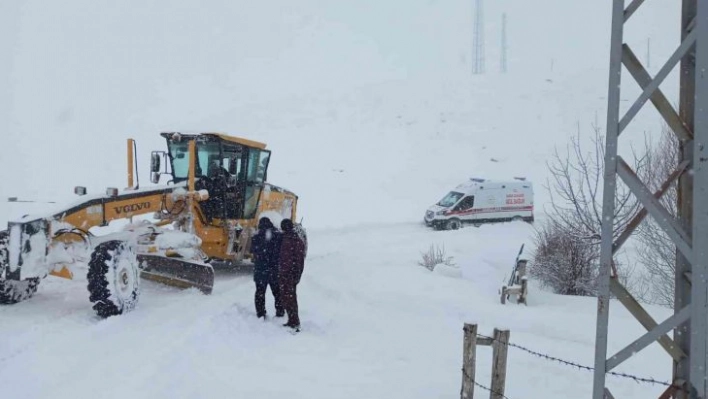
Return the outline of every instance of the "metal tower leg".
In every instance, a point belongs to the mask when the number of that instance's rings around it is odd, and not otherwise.
[[[657,340],[673,360],[674,368],[673,384],[679,388],[674,394],[677,399],[708,399],[708,0],[682,0],[681,43],[653,79],[623,40],[623,25],[643,4],[645,0],[634,0],[625,8],[625,0],[613,0],[613,7],[603,205],[603,216],[593,399],[613,397],[606,385],[606,373]],[[650,215],[677,247],[674,315],[660,323],[656,323],[611,273],[613,255],[626,241],[646,213]],[[618,137],[648,100],[652,102],[680,141],[681,147],[679,165],[673,175],[657,193],[652,194],[631,168],[618,154]],[[610,297],[612,293],[649,331],[607,360]],[[616,187],[618,175],[645,208],[622,234],[613,231]],[[622,64],[644,91],[621,119],[619,114]],[[677,113],[658,87],[680,60],[680,109]],[[658,200],[677,176],[679,180],[679,220],[672,218]],[[674,341],[665,334],[674,330]]]
[[[615,200],[617,177],[617,151],[620,117],[619,113],[622,63],[622,42],[624,22],[624,0],[614,0],[613,7],[610,59],[610,67],[606,140],[603,198],[603,221],[601,231],[601,250],[596,337],[595,370],[593,392],[593,399],[603,399],[605,394],[606,360],[608,337],[610,294],[610,282],[612,263],[612,248],[614,233],[613,229],[614,221],[612,216],[615,212]]]
[[[693,212],[692,234],[694,253],[691,284],[682,275],[680,280],[683,285],[690,286],[691,295],[690,354],[690,369],[691,395],[700,398],[708,398],[708,367],[706,345],[708,337],[708,273],[708,194],[708,141],[708,2],[701,0],[690,6],[696,8],[694,29],[697,37],[701,39],[696,41],[695,62],[693,73],[694,81],[693,128],[694,134],[693,147],[693,196],[692,200]],[[686,62],[692,62],[689,56]]]

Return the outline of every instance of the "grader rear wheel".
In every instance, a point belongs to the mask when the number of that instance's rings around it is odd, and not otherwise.
[[[93,252],[89,263],[88,280],[88,290],[90,294],[90,301],[94,303],[93,308],[99,316],[104,318],[124,313],[133,309],[139,300],[140,290],[139,268],[137,258],[133,250],[124,241],[108,241],[97,246]]]
[[[8,249],[9,235],[8,231],[0,231],[0,304],[14,304],[30,298],[37,290],[39,283],[39,278],[32,278],[25,280],[8,280],[6,274],[9,270],[9,253]]]

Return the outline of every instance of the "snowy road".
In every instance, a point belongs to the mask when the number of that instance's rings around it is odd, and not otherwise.
[[[300,290],[302,333],[292,337],[276,318],[265,322],[255,319],[252,279],[248,271],[220,271],[211,297],[145,282],[140,304],[134,312],[105,320],[96,319],[89,305],[84,281],[44,280],[37,295],[25,303],[0,308],[0,384],[12,398],[216,398],[239,397],[272,398],[287,396],[293,398],[451,398],[459,394],[463,322],[479,322],[480,332],[489,334],[494,327],[510,327],[513,342],[585,364],[592,364],[594,333],[594,300],[589,298],[562,298],[533,290],[528,307],[499,304],[497,290],[521,243],[527,242],[531,227],[523,223],[508,223],[452,232],[433,232],[418,224],[372,225],[347,229],[310,231],[311,249]],[[511,399],[588,397],[592,374],[567,368],[513,350],[510,354],[508,395]],[[461,269],[431,273],[416,264],[421,253],[432,243],[444,245]],[[658,392],[658,388],[611,380],[618,396],[639,398]],[[660,364],[642,363],[633,372],[665,379],[669,372],[669,361]],[[623,334],[639,334],[638,326],[623,312],[615,311],[614,326],[623,326]],[[489,381],[490,350],[479,349],[478,381]],[[273,314],[272,297],[268,297],[269,312]],[[530,393],[528,387],[542,388],[536,393]]]

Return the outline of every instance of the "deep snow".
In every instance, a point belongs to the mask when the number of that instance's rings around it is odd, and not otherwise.
[[[185,398],[246,396],[270,399],[284,395],[297,398],[452,397],[459,394],[463,322],[479,322],[481,334],[491,334],[493,327],[510,328],[512,342],[587,365],[592,365],[594,334],[594,302],[584,298],[567,298],[546,294],[533,287],[528,306],[499,303],[497,290],[507,275],[519,248],[532,228],[521,222],[449,232],[433,232],[415,224],[371,225],[351,229],[310,230],[310,254],[299,293],[303,331],[295,337],[286,332],[277,318],[265,323],[255,318],[252,279],[248,272],[219,272],[212,296],[168,288],[144,281],[140,305],[132,313],[99,322],[88,305],[85,278],[69,282],[49,279],[34,299],[2,310],[3,327],[0,331],[0,382],[18,398],[85,398],[99,390],[104,398]],[[510,348],[507,395],[511,398],[588,398],[593,374],[557,365]],[[453,273],[430,272],[416,264],[430,243],[444,245],[466,279],[455,278]],[[654,347],[621,369],[658,378],[668,376],[671,363],[650,361],[664,356]],[[622,397],[658,396],[658,389],[609,378],[615,394]],[[618,308],[612,312],[614,333],[639,335],[641,327]],[[491,350],[479,348],[478,381],[488,386]],[[272,299],[268,293],[267,306],[272,316]],[[612,349],[620,350],[619,342],[613,342]]]
[[[528,307],[499,304],[498,288],[507,275],[520,244],[530,245],[531,225],[510,223],[451,232],[431,232],[420,223],[425,209],[461,181],[473,176],[497,178],[525,175],[535,183],[538,220],[547,201],[545,161],[578,130],[587,137],[593,122],[604,128],[609,36],[609,3],[553,0],[485,2],[487,74],[470,77],[472,1],[460,0],[247,2],[243,1],[117,2],[78,0],[55,2],[31,0],[0,3],[0,46],[11,50],[8,63],[0,63],[0,126],[5,144],[0,150],[0,200],[10,196],[47,201],[73,201],[72,185],[86,185],[91,194],[125,184],[125,138],[138,139],[141,182],[147,186],[148,151],[164,147],[159,131],[221,131],[265,142],[273,152],[268,179],[299,194],[299,212],[310,232],[310,252],[300,291],[304,332],[291,337],[274,321],[258,322],[253,313],[253,285],[248,271],[219,271],[213,296],[175,290],[144,281],[140,305],[129,315],[98,321],[90,308],[84,275],[71,282],[48,277],[32,300],[0,309],[0,386],[14,398],[155,397],[195,398],[200,397],[407,398],[454,397],[460,394],[463,322],[479,322],[482,334],[496,327],[510,327],[512,342],[587,365],[593,365],[595,299],[552,296],[533,284]],[[511,349],[507,396],[512,399],[589,397],[593,374],[548,362]],[[652,38],[652,71],[678,42],[678,10],[664,2],[648,2],[628,25],[628,43],[639,50]],[[654,345],[620,368],[625,371],[668,381],[671,361]],[[611,353],[641,335],[641,326],[613,303]],[[416,264],[431,243],[443,245],[461,268],[431,273]],[[662,388],[607,378],[616,397],[657,397]],[[25,213],[44,212],[55,204],[0,203],[0,224]],[[508,13],[509,74],[498,74],[500,13]],[[648,107],[623,141],[659,131],[660,117]],[[480,348],[478,381],[488,384],[491,351]],[[627,83],[622,105],[629,108],[638,87]],[[663,87],[671,100],[676,96],[674,75]],[[650,309],[658,320],[670,314],[666,309]]]

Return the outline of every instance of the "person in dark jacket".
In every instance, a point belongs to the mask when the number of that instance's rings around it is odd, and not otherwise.
[[[284,326],[299,330],[300,324],[296,291],[297,285],[300,281],[304,269],[305,249],[305,245],[303,241],[294,229],[293,222],[289,219],[284,219],[281,224],[282,234],[279,261],[279,272],[278,276],[283,300],[283,304],[288,316],[288,322]]]
[[[281,294],[278,282],[278,261],[280,250],[280,245],[281,235],[275,228],[269,218],[265,217],[260,219],[258,226],[258,231],[252,239],[251,250],[254,257],[254,281],[256,285],[255,300],[255,305],[257,317],[265,319],[267,314],[266,310],[265,301],[266,291],[269,285],[275,302],[276,317],[284,317],[284,308],[281,301]]]

